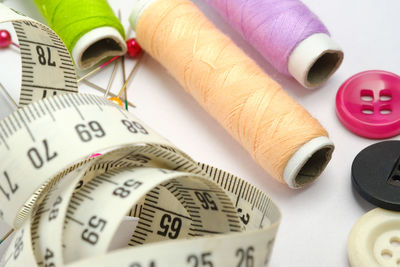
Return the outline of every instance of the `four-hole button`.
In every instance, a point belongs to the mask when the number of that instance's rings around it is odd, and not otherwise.
[[[336,110],[339,119],[348,129],[357,134],[369,138],[388,138],[400,134],[400,77],[392,73],[384,71],[374,70],[359,73],[353,76],[343,83],[339,89],[336,98]]]

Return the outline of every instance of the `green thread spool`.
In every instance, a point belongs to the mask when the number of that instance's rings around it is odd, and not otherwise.
[[[81,69],[89,68],[108,56],[123,55],[126,51],[126,46],[124,40],[124,29],[120,22],[109,5],[106,0],[34,0],[38,8],[52,29],[59,35],[66,45],[72,55],[77,67]]]

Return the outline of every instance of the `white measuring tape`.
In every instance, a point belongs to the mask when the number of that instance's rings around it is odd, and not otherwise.
[[[65,94],[44,99],[19,109],[0,122],[0,218],[17,229],[9,248],[3,256],[0,266],[129,266],[133,267],[184,266],[247,266],[267,266],[280,219],[280,213],[277,207],[264,193],[240,178],[207,165],[199,164],[150,129],[136,117],[104,98],[90,95]],[[119,230],[124,218],[137,218],[135,225],[125,233]],[[126,248],[113,250],[112,243],[125,234],[128,238]],[[89,160],[91,155],[99,152],[104,155]]]
[[[102,97],[75,94],[45,99],[18,110],[0,123],[0,128],[14,131],[0,131],[1,172],[3,176],[1,181],[1,209],[5,221],[17,228],[21,226],[2,261],[5,266],[30,266],[39,263],[49,266],[59,266],[70,263],[88,265],[88,261],[78,261],[88,256],[92,264],[102,265],[153,266],[228,266],[235,264],[241,266],[264,266],[267,262],[280,219],[279,210],[264,193],[239,178],[206,165],[199,165],[152,131],[132,115]],[[107,253],[114,234],[126,214],[137,216],[139,221],[129,243],[133,248]],[[106,151],[103,156],[90,160],[86,160],[92,153]],[[61,178],[60,172],[65,175],[48,193],[53,180]],[[37,206],[38,200],[48,192],[41,204]],[[170,242],[153,243],[166,240]]]

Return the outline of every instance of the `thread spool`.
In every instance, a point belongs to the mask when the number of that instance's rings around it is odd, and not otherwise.
[[[212,6],[251,44],[279,71],[284,74],[292,76],[303,86],[311,89],[322,85],[339,67],[343,59],[343,52],[339,46],[330,38],[329,33],[324,25],[311,10],[299,0],[255,0],[251,1],[239,0],[204,0]]]
[[[320,174],[329,162],[334,146],[323,127],[304,109],[285,93],[276,82],[269,77],[227,37],[217,30],[189,0],[136,0],[130,19],[131,25],[136,31],[138,41],[144,49],[164,66],[203,107],[227,129],[230,134],[244,146],[261,166],[274,178],[292,188],[299,188],[315,180]]]
[[[91,67],[106,57],[113,56],[122,55],[126,53],[126,45],[124,39],[124,29],[120,22],[114,14],[111,8],[105,0],[35,0],[36,5],[50,26],[62,39],[71,53],[76,65],[80,69],[86,69]]]

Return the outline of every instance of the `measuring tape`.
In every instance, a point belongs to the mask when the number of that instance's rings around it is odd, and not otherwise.
[[[0,23],[8,22],[12,22],[14,28],[19,41],[21,55],[22,75],[21,90],[19,102],[19,106],[27,105],[37,100],[58,94],[78,92],[75,69],[68,51],[61,39],[48,27],[12,10],[0,3]]]
[[[0,166],[0,203],[2,219],[19,229],[1,262],[1,266],[60,266],[64,265],[83,266],[87,264],[129,266],[262,266],[267,264],[280,219],[279,209],[265,194],[248,183],[232,175],[207,165],[199,164],[154,132],[134,116],[113,103],[101,97],[81,94],[66,94],[39,101],[18,110],[0,123],[0,154],[2,158]],[[108,248],[125,215],[136,216],[139,220],[128,245],[135,247],[109,252]],[[103,156],[88,160],[89,156],[97,152],[102,152]]]
[[[240,266],[247,267],[267,265],[280,221],[280,210],[263,192],[238,177],[204,164],[199,164],[148,127],[133,115],[103,97],[81,94],[50,94],[55,97],[46,98],[22,107],[0,122],[0,218],[17,229],[14,238],[0,262],[0,266],[128,266],[132,267],[185,266]],[[34,32],[25,29],[37,24],[26,18],[0,8],[3,20],[24,20],[21,32]],[[128,239],[123,249],[115,249],[111,246],[117,238]],[[121,231],[121,225],[127,220],[135,221],[126,232]],[[102,153],[99,157],[91,158],[94,153]],[[65,84],[48,90],[56,88],[67,88]]]

